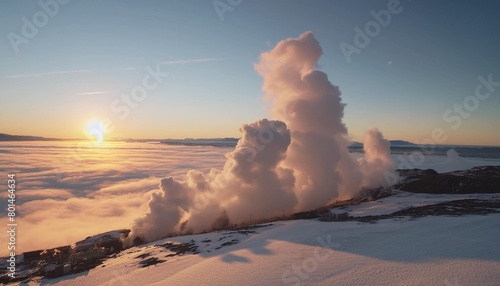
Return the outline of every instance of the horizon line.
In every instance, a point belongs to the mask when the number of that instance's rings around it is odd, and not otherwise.
[[[199,140],[232,139],[238,140],[242,137],[195,137],[173,138],[144,138],[122,137],[107,138],[105,141],[128,141],[132,140],[139,141],[153,141],[176,140]],[[0,133],[0,136],[4,135],[16,137],[32,137],[36,140],[4,140],[0,139],[0,142],[17,141],[49,141],[53,140],[70,141],[89,141],[89,138],[80,137],[47,137],[35,135],[16,135],[5,133]],[[500,147],[500,145],[470,144],[457,143],[441,144],[417,144],[407,140],[397,139],[385,139],[390,142],[393,141],[402,141],[409,144],[414,145],[408,147],[431,146],[454,146],[461,147],[459,146],[480,147]],[[356,141],[350,141],[350,145],[357,144],[363,144],[362,142]]]

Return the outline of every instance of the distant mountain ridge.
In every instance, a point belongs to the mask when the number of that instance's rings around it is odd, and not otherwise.
[[[402,140],[389,140],[391,147],[417,147],[418,145],[414,143],[408,141]],[[363,147],[363,143],[354,141],[351,143],[349,147]]]
[[[47,138],[39,136],[35,136],[17,135],[13,135],[2,133],[0,133],[0,141],[57,141],[62,139],[51,138]]]
[[[185,139],[169,139],[161,140],[160,143],[165,144],[172,145],[195,146],[203,146],[224,147],[235,147],[240,138],[202,138],[198,139],[190,138]]]
[[[417,146],[419,145],[408,141],[402,140],[390,140],[391,146]]]

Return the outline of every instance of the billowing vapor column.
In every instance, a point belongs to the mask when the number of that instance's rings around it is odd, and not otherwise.
[[[298,38],[281,41],[271,51],[263,53],[255,67],[257,71],[263,78],[263,89],[272,106],[271,113],[276,120],[263,119],[241,127],[242,136],[234,150],[226,155],[227,160],[222,170],[211,170],[207,175],[195,170],[189,171],[183,179],[165,178],[161,180],[161,192],[153,195],[149,202],[149,209],[144,215],[133,222],[132,231],[125,244],[130,245],[136,236],[148,242],[168,235],[224,228],[232,224],[237,224],[281,215],[284,211],[288,213],[320,207],[339,197],[347,198],[356,194],[362,188],[388,185],[384,176],[393,169],[388,142],[376,128],[367,132],[364,141],[365,156],[357,159],[348,152],[348,131],[343,122],[344,105],[341,100],[339,88],[330,83],[326,74],[314,69],[322,53],[320,45],[311,32],[306,32]]]

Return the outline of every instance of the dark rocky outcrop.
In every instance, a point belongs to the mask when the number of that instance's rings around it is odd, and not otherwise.
[[[461,194],[484,193],[500,193],[500,166],[484,166],[482,167],[476,167],[462,171],[456,171],[444,173],[438,173],[431,169],[427,170],[414,169],[408,170],[397,170],[403,179],[400,183],[395,185],[394,188],[405,191],[417,193],[448,194]]]
[[[186,243],[170,242],[164,243],[166,244],[160,245],[171,251],[175,253],[175,255],[181,255],[185,253],[191,253],[195,254],[199,253],[198,248],[194,240],[190,241]]]
[[[35,277],[55,278],[70,274],[89,270],[99,265],[108,257],[121,251],[122,249],[122,239],[126,238],[131,231],[127,229],[122,229],[104,233],[89,237],[76,243],[74,249],[69,245],[57,248],[31,251],[23,253],[22,257],[16,263],[16,275],[14,279],[6,275],[5,271],[0,272],[0,283],[7,283],[19,281],[27,281]]]

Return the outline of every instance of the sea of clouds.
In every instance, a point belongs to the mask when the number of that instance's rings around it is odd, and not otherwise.
[[[130,222],[141,215],[146,211],[149,198],[153,192],[158,192],[160,179],[169,175],[182,177],[189,169],[208,171],[212,168],[220,168],[225,160],[224,154],[228,152],[228,148],[173,146],[161,144],[110,142],[98,146],[85,142],[40,142],[0,142],[0,173],[5,179],[10,172],[16,175],[16,195],[18,231],[18,253],[38,249],[70,244],[95,234],[113,229],[130,227]],[[1,194],[0,208],[6,210],[7,204],[7,191]],[[6,224],[7,214],[5,210],[0,215],[0,223]],[[0,233],[0,241],[7,241],[6,233]],[[7,255],[7,248],[1,247],[0,255]]]

